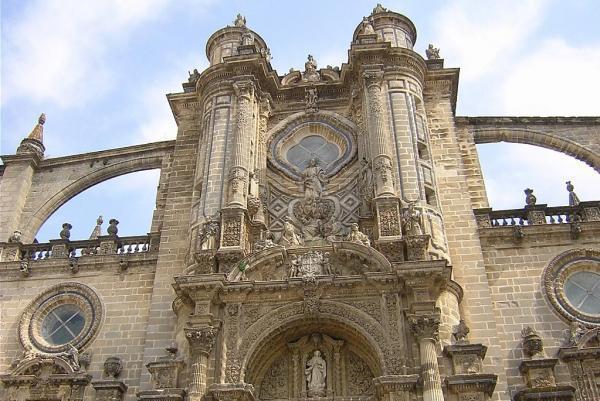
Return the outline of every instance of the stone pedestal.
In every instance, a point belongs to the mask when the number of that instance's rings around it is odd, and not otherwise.
[[[412,375],[391,375],[381,376],[373,379],[376,393],[376,401],[408,401],[414,399],[416,387],[419,379],[419,375],[414,374]]]
[[[239,383],[233,384],[227,383],[222,384],[215,384],[211,385],[206,395],[206,401],[255,401],[254,388],[251,384]]]
[[[92,382],[92,385],[96,391],[95,397],[95,401],[122,401],[125,393],[126,393],[128,386],[121,381],[115,380],[98,380]]]
[[[487,347],[481,344],[469,344],[466,341],[444,347],[444,353],[451,358],[454,374],[445,378],[445,383],[449,391],[457,395],[459,400],[476,400],[485,401],[489,400],[494,390],[497,380],[497,375],[482,373],[482,362],[487,351]]]
[[[51,245],[51,258],[67,258],[70,254],[69,244],[69,240],[61,239],[56,240],[50,240],[49,242]]]
[[[407,251],[407,259],[410,261],[420,261],[428,259],[428,251],[429,245],[430,235],[409,235],[404,238],[406,243]]]
[[[148,363],[146,366],[151,375],[151,381],[153,386],[153,390],[140,391],[137,395],[139,401],[183,401],[185,396],[185,390],[178,387],[178,377],[184,361],[167,357],[161,357],[157,361]]]
[[[536,205],[526,206],[525,209],[526,217],[529,225],[533,225],[546,224],[545,213],[547,206],[546,204]]]
[[[100,244],[99,247],[98,254],[103,255],[108,255],[117,253],[118,246],[117,237],[112,235],[105,236],[99,236],[98,239]]]
[[[512,397],[516,401],[533,400],[542,401],[570,401],[575,399],[575,387],[568,385],[557,385],[554,373],[554,367],[558,360],[553,358],[545,358],[543,359],[537,359],[525,360],[521,362],[519,369],[524,378],[527,388],[519,391]]]

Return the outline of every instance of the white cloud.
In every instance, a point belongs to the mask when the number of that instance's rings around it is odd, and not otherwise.
[[[163,70],[158,78],[154,79],[153,83],[144,89],[140,90],[141,97],[140,102],[140,106],[143,122],[140,126],[138,138],[139,136],[143,142],[151,142],[176,138],[177,128],[171,109],[164,94],[171,93],[177,93],[182,91],[182,82],[186,80],[187,75],[187,71],[197,68],[200,72],[207,67],[207,61],[201,60],[201,65],[197,65],[199,56],[196,52],[186,57],[172,62],[170,67]]]
[[[525,111],[530,115],[600,115],[600,104],[597,100],[597,95],[600,91],[600,80],[594,78],[600,70],[600,43],[581,47],[572,47],[561,40],[547,40],[528,56],[516,64],[504,83],[502,90],[502,105],[505,113],[521,114]]]
[[[21,10],[22,15],[5,22],[3,45],[4,58],[3,63],[3,104],[14,98],[26,97],[35,101],[50,101],[64,107],[80,103],[108,90],[112,84],[111,60],[107,59],[107,53],[111,46],[123,41],[136,27],[160,16],[170,0],[105,0],[101,1],[83,0],[35,0]]]
[[[452,61],[452,65],[461,65],[461,80],[466,81],[476,80],[490,71],[499,69],[500,65],[510,60],[510,54],[514,52],[521,46],[524,39],[538,27],[543,18],[543,6],[547,3],[543,0],[507,0],[494,2],[475,0],[461,0],[450,2],[436,13],[435,20],[440,22],[435,24],[435,31],[432,37],[436,38],[436,43],[442,50],[442,54]]]

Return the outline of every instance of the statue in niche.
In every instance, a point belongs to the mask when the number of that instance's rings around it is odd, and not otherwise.
[[[295,227],[288,216],[284,220],[283,232],[279,241],[280,245],[288,246],[301,245],[300,235],[296,234]]]
[[[305,373],[307,385],[307,393],[308,397],[321,397],[326,395],[326,361],[323,359],[319,350],[315,350],[312,357],[307,362],[305,370]]]
[[[209,216],[202,226],[201,230],[199,234],[199,239],[200,249],[202,250],[217,249],[217,239],[219,232],[220,228],[220,224],[218,220],[215,216]]]
[[[303,171],[302,175],[304,180],[305,199],[316,199],[321,197],[323,189],[323,185],[329,181],[324,177],[324,172],[318,165],[318,161],[316,158],[312,158],[309,162],[307,168]]]
[[[421,213],[415,209],[415,201],[409,202],[407,207],[403,214],[403,220],[405,231],[407,235],[421,235],[423,234],[420,222],[421,218]]]
[[[346,238],[347,241],[349,241],[361,244],[368,247],[370,246],[370,240],[367,235],[361,232],[357,223],[352,223],[351,227],[351,231],[350,233]]]

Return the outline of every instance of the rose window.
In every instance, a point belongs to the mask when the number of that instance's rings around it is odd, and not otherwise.
[[[578,271],[569,276],[566,280],[564,286],[564,292],[565,296],[571,305],[580,312],[593,315],[600,315],[600,273],[589,271]]]

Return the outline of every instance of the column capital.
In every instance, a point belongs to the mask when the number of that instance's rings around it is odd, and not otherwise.
[[[370,66],[365,66],[362,73],[362,77],[363,77],[368,88],[373,85],[381,86],[383,80],[384,74],[382,65],[368,65]]]
[[[424,314],[414,314],[408,315],[408,320],[412,334],[420,340],[430,339],[434,341],[437,341],[439,333],[440,317],[440,310],[435,310],[430,313]]]
[[[233,82],[232,87],[233,85],[234,92],[236,96],[243,98],[251,99],[254,94],[255,86],[254,82],[250,79],[241,79]]]
[[[184,328],[184,332],[187,339],[190,344],[191,349],[207,354],[211,354],[210,353],[216,341],[216,338],[219,332],[219,328],[212,326],[205,326],[207,327],[193,328]]]

